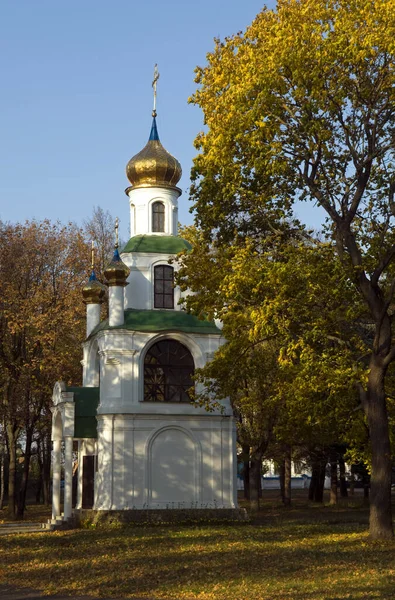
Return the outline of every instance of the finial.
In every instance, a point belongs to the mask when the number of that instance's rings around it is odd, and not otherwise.
[[[92,272],[94,269],[94,261],[95,257],[94,250],[94,242],[92,239],[91,244],[91,264]]]
[[[154,69],[154,77],[152,82],[153,92],[153,107],[152,116],[155,117],[157,116],[156,108],[157,88],[157,82],[159,78],[159,73],[157,64],[155,64]]]
[[[119,243],[119,238],[118,234],[119,222],[118,217],[116,217],[115,222],[115,249],[118,249]]]

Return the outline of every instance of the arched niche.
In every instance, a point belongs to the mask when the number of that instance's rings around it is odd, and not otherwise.
[[[173,230],[171,217],[172,213],[172,204],[167,197],[157,196],[148,201],[148,232],[150,233],[171,235],[174,234]]]
[[[87,362],[86,369],[86,373],[84,385],[88,387],[100,387],[100,359],[99,348],[97,340],[94,340],[91,345],[88,352]]]
[[[61,441],[63,438],[63,416],[61,407],[56,407],[53,414],[52,423],[52,441]]]
[[[147,460],[147,495],[149,507],[167,508],[193,508],[201,499],[201,478],[200,474],[201,462],[201,451],[200,447],[189,430],[176,425],[170,425],[160,429],[153,434],[148,443]]]

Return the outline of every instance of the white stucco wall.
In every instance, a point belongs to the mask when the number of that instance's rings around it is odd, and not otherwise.
[[[95,510],[121,510],[135,508],[232,508],[237,505],[236,486],[235,426],[232,417],[211,416],[207,414],[203,416],[141,415],[102,415],[98,417],[98,468],[96,476]]]
[[[121,257],[123,261],[130,269],[130,273],[127,280],[129,284],[125,289],[125,308],[149,310],[154,309],[154,267],[160,265],[168,265],[170,256],[166,253],[162,254],[146,253],[138,252],[140,253],[121,253]],[[182,294],[178,286],[174,288],[174,310],[181,310],[182,308],[178,303]],[[178,265],[173,262],[172,266],[175,272],[179,269]]]
[[[165,229],[162,235],[177,235],[178,219],[178,198],[182,192],[176,188],[158,187],[147,187],[143,188],[130,188],[128,192],[130,209],[130,233],[131,237],[137,235],[152,234],[152,203],[159,201],[165,205]]]
[[[221,334],[200,335],[177,332],[154,333],[119,330],[99,332],[96,339],[85,343],[84,380],[97,383],[100,371],[100,403],[98,408],[97,471],[95,475],[95,508],[99,510],[118,510],[130,508],[187,508],[224,507],[231,508],[236,506],[236,456],[235,427],[229,400],[222,401],[222,408],[209,413],[202,407],[196,407],[188,403],[161,403],[144,401],[144,357],[148,349],[159,340],[174,339],[186,346],[191,352],[196,368],[203,367],[223,341]]]

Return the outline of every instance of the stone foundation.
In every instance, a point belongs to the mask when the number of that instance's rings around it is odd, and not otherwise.
[[[124,525],[161,525],[184,524],[202,524],[225,523],[249,523],[249,518],[247,512],[244,508],[231,509],[223,508],[216,509],[159,509],[139,510],[139,509],[116,511],[103,511],[83,509],[73,511],[73,516],[76,520],[77,526],[84,527],[121,527]]]

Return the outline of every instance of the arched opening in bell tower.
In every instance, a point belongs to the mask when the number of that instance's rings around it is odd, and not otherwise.
[[[165,206],[163,202],[157,201],[152,204],[152,231],[156,233],[159,232],[165,232]]]

